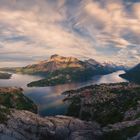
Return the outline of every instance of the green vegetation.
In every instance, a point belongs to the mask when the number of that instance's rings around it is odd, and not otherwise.
[[[114,123],[123,121],[125,117],[125,113],[131,109],[136,110],[139,108],[140,94],[140,86],[138,85],[131,84],[125,83],[117,83],[115,84],[107,84],[95,85],[86,87],[76,90],[66,92],[64,93],[69,95],[68,96],[65,100],[70,102],[70,105],[68,109],[67,115],[78,117],[84,120],[91,120],[96,121],[102,125],[102,126],[106,126],[108,124],[114,124]],[[138,112],[128,119],[130,120],[134,119],[139,117],[140,112]]]
[[[132,126],[119,130],[108,132],[110,133],[105,133],[102,138],[102,140],[112,140],[113,137],[113,140],[128,140],[128,138],[131,138],[136,135],[140,132],[140,125],[135,125],[133,126]]]
[[[77,98],[74,98],[72,103],[71,104],[68,109],[68,111],[66,115],[69,115],[78,117],[79,115],[80,105],[81,99],[79,97],[75,97]]]
[[[10,109],[12,108],[20,110],[26,110],[36,113],[37,111],[37,106],[32,102],[34,101],[32,101],[23,95],[23,93],[22,89],[18,88],[0,88],[0,123],[6,123],[4,122],[8,119],[7,117],[9,113],[10,115]]]
[[[10,115],[10,110],[8,108],[1,106],[0,109],[0,123],[6,123],[6,122],[8,118],[9,113]]]
[[[37,106],[32,102],[34,101],[32,101],[23,95],[23,90],[19,88],[0,88],[0,123],[5,123],[8,118],[9,113],[10,115],[10,110],[11,108],[21,110],[26,110],[36,113],[37,111]]]
[[[93,75],[95,75],[95,71],[94,71],[91,69],[84,69],[78,68],[80,69],[75,68],[77,69],[71,68],[67,68],[63,69],[57,70],[53,72],[48,74],[45,79],[43,79],[38,81],[32,82],[28,84],[29,87],[36,86],[53,86],[63,84],[75,82],[80,82],[90,80],[88,79],[92,78]]]

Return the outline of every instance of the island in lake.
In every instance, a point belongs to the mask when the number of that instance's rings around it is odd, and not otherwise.
[[[0,79],[10,79],[12,75],[12,74],[0,72]]]

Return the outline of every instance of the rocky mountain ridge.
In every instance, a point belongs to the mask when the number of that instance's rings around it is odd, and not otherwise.
[[[50,58],[48,58],[48,60],[39,61],[38,63],[25,66],[25,67],[8,68],[1,68],[1,70],[11,71],[14,72],[18,72],[28,74],[45,74],[53,72],[58,70],[71,68],[76,69],[86,69],[90,68],[95,70],[98,69],[99,69],[103,71],[109,72],[113,72],[119,69],[126,69],[123,67],[121,67],[114,64],[112,65],[113,64],[103,63],[103,64],[93,59],[84,60],[84,61],[78,59],[74,57],[66,57],[55,54],[55,55],[50,56]]]
[[[42,61],[38,62],[38,64],[29,65],[23,68],[24,69],[35,69],[37,71],[48,72],[52,72],[60,69],[67,68],[84,68],[84,63],[76,58],[72,57],[65,57],[61,56],[54,54],[56,55],[53,55],[47,60]]]
[[[28,86],[32,87],[33,86],[39,86],[37,87],[43,86],[41,87],[48,86],[55,86],[57,85],[71,83],[84,82],[91,79],[93,76],[98,75],[102,75],[110,73],[115,71],[118,70],[117,67],[111,66],[105,66],[93,59],[82,61],[76,58],[72,57],[65,57],[57,55],[52,55],[48,60],[39,62],[38,64],[32,65],[27,66],[18,71],[20,71],[24,73],[43,73],[45,74],[45,78],[38,81],[34,81],[28,84]]]

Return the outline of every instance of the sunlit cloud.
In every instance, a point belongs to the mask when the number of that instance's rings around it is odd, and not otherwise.
[[[31,0],[0,0],[0,66],[7,66],[11,65],[18,66],[20,61],[23,61],[22,66],[39,60],[46,59],[51,55],[56,53],[61,55],[70,56],[74,56],[82,59],[90,57],[102,62],[105,61],[112,61],[116,63],[123,63],[129,65],[134,65],[140,61],[139,57],[139,53],[133,53],[139,50],[140,44],[140,11],[139,13],[140,4],[139,2],[135,2],[123,0],[117,0],[119,1],[111,0],[76,0]],[[134,46],[136,47],[129,47]]]

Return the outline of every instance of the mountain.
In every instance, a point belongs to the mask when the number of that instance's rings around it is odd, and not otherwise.
[[[93,59],[89,59],[85,61],[94,66],[98,66],[103,65],[101,66],[105,68],[104,69],[111,73],[112,72],[120,70],[125,70],[125,71],[129,69],[129,67],[127,66],[122,65],[124,64],[117,64],[110,62],[106,62],[100,63]]]
[[[14,67],[8,68],[1,68],[0,70],[15,72],[23,73],[28,74],[48,74],[48,73],[63,69],[69,68],[76,69],[84,69],[91,68],[95,70],[98,68],[98,69],[108,72],[113,72],[117,70],[118,70],[117,65],[116,67],[109,65],[111,66],[107,66],[108,63],[104,64],[100,63],[93,59],[89,59],[84,61],[82,61],[74,57],[66,57],[60,56],[56,54],[54,55],[53,55],[47,60],[41,61],[36,64],[26,65],[28,66],[22,67],[18,67],[12,68]]]
[[[121,64],[117,64],[110,62],[105,62],[101,64],[107,69],[111,71],[125,70],[125,71],[129,69],[129,67],[127,66],[125,66]]]
[[[9,71],[9,70],[13,72],[17,72],[25,74],[29,74],[40,75],[44,77],[44,79],[41,79],[41,80],[29,83],[28,86],[55,86],[55,85],[68,83],[81,82],[88,80],[90,80],[93,76],[97,75],[101,75],[110,73],[116,71],[117,69],[111,67],[111,66],[109,67],[102,64],[93,59],[89,59],[84,61],[82,61],[74,57],[66,57],[55,54],[56,55],[52,55],[48,60],[41,61],[36,64],[34,64],[19,68],[5,68],[5,70]]]
[[[133,82],[140,83],[140,64],[137,65],[133,68],[128,71],[124,74],[120,75],[122,77],[128,80]]]
[[[76,58],[72,57],[66,57],[60,56],[56,54],[54,55],[53,55],[47,60],[41,61],[37,64],[31,65],[25,66],[27,67],[22,68],[22,71],[26,73],[26,72],[33,73],[39,72],[43,72],[47,73],[48,72],[53,72],[60,69],[69,68],[82,68],[80,69],[84,68],[84,63]]]
[[[46,79],[41,79],[41,80],[29,83],[28,86],[55,86],[55,85],[68,83],[81,82],[88,80],[89,80],[95,75],[107,74],[114,71],[110,71],[110,69],[105,68],[102,64],[92,59],[82,61],[76,58],[72,57],[65,57],[57,55],[53,55],[46,61],[42,61],[37,64],[28,66],[23,68],[22,71],[25,72],[31,72],[46,73],[45,78]]]
[[[1,68],[1,70],[4,70],[9,71],[22,73],[29,74],[47,74],[51,72],[53,72],[57,70],[68,68],[80,69],[84,69],[85,67],[89,67],[85,62],[81,61],[76,58],[72,57],[66,57],[60,56],[56,54],[54,55],[53,55],[47,60],[41,61],[36,64],[34,64],[28,65],[24,67],[8,68]]]

